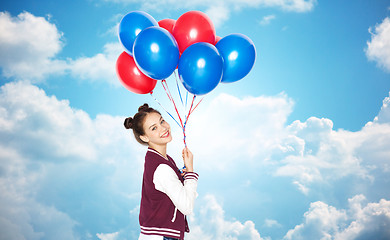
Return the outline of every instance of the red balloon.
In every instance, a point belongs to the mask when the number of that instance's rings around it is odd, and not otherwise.
[[[157,80],[151,78],[143,74],[137,67],[134,61],[133,57],[124,51],[121,53],[116,62],[116,69],[117,75],[122,85],[130,91],[139,94],[146,94],[151,92],[156,86]]]
[[[186,48],[191,45],[198,42],[205,42],[215,45],[215,40],[216,34],[214,26],[211,20],[207,15],[202,12],[198,11],[189,11],[180,16],[177,20],[173,28],[173,34],[179,46],[179,50],[182,54]]]
[[[176,20],[172,19],[163,19],[158,22],[159,26],[165,29],[171,33],[172,35],[172,31],[174,26],[176,22]]]

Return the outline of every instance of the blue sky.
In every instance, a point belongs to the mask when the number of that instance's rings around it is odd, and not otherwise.
[[[115,74],[115,62],[122,50],[115,32],[121,17],[131,10],[143,10],[158,20],[177,17],[190,10],[202,10],[213,20],[218,37],[240,32],[251,38],[256,46],[257,58],[252,70],[243,80],[229,84],[221,84],[206,96],[192,116],[187,128],[189,146],[195,155],[196,169],[200,175],[199,192],[194,214],[190,218],[191,233],[185,239],[386,239],[390,237],[390,193],[388,189],[390,178],[390,5],[388,1],[341,1],[302,0],[206,1],[150,0],[144,1],[122,0],[85,0],[60,3],[52,1],[3,1],[0,5],[0,231],[0,239],[102,239],[107,240],[136,239],[139,233],[138,220],[142,166],[145,151],[122,126],[124,118],[135,113],[137,107],[145,102],[159,108],[150,96],[133,94],[121,86]],[[166,116],[176,135],[168,150],[179,165],[182,143],[180,129]],[[154,93],[165,106],[172,111],[160,84]],[[175,79],[171,77],[166,80],[171,84]]]

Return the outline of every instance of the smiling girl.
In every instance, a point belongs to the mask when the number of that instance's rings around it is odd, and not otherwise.
[[[159,240],[184,239],[184,233],[189,231],[186,216],[192,213],[194,206],[194,202],[197,195],[196,189],[197,189],[198,174],[194,172],[193,165],[193,155],[188,148],[183,148],[182,155],[185,167],[184,174],[182,174],[171,157],[167,153],[167,145],[172,139],[170,125],[166,122],[158,111],[144,104],[133,117],[126,118],[124,124],[127,129],[132,129],[135,137],[138,142],[149,147],[148,148],[145,158],[139,220],[141,232],[138,240]]]

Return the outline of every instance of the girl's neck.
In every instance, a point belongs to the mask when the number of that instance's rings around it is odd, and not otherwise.
[[[167,145],[165,144],[166,145],[161,145],[153,144],[149,143],[149,147],[159,152],[163,157],[167,158]]]

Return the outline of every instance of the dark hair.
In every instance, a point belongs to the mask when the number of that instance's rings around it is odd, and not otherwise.
[[[153,112],[157,113],[161,115],[160,112],[148,106],[150,105],[146,104],[147,103],[144,104],[138,108],[138,112],[133,116],[135,117],[129,117],[125,119],[124,124],[125,128],[128,129],[132,129],[135,137],[138,142],[144,145],[148,144],[139,137],[145,134],[145,132],[143,126],[145,119],[145,118],[148,114]]]

